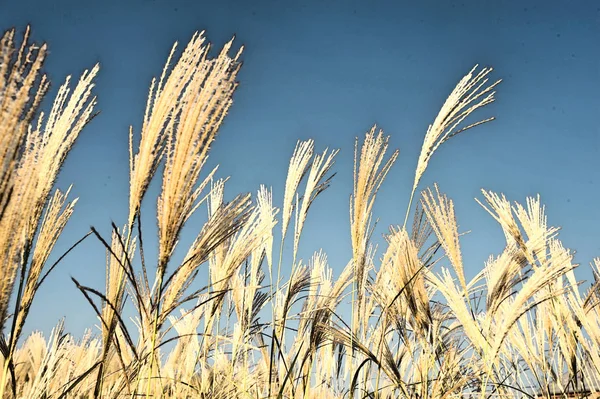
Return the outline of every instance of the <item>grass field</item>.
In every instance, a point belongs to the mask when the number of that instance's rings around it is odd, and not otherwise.
[[[106,285],[102,292],[72,280],[99,319],[100,329],[75,338],[58,325],[48,338],[37,332],[25,338],[22,332],[38,289],[56,265],[46,261],[77,205],[71,193],[53,189],[60,169],[79,134],[97,112],[93,86],[99,65],[61,86],[49,112],[39,110],[50,83],[41,71],[49,49],[31,43],[28,30],[22,39],[11,29],[0,40],[0,249],[3,254],[0,263],[0,397],[13,398],[361,398],[474,398],[593,397],[600,388],[600,323],[598,282],[582,293],[574,272],[573,253],[558,240],[558,229],[549,225],[540,198],[528,198],[522,206],[492,191],[482,191],[481,204],[498,223],[506,238],[503,252],[490,258],[471,281],[466,279],[453,203],[437,186],[422,188],[419,184],[432,156],[449,138],[491,120],[484,107],[493,101],[498,81],[491,80],[492,69],[475,67],[460,80],[425,133],[403,226],[390,226],[385,247],[377,255],[371,241],[376,197],[399,153],[388,148],[388,138],[375,126],[355,142],[354,187],[349,205],[351,252],[346,267],[335,277],[324,252],[317,252],[307,261],[298,258],[298,247],[311,204],[330,187],[337,150],[316,151],[313,140],[298,143],[291,156],[283,198],[274,199],[269,187],[261,186],[255,195],[240,195],[228,202],[223,199],[226,180],[204,166],[212,143],[232,103],[242,50],[230,42],[212,59],[204,34],[195,34],[182,52],[174,47],[160,76],[152,81],[140,131],[130,130],[129,214],[106,238],[93,229],[81,240],[95,240],[106,249]],[[144,234],[140,221],[143,200],[157,202],[157,259],[144,256]],[[181,262],[173,257],[184,226],[193,213],[204,207],[209,216]],[[158,198],[148,198],[148,188],[156,178],[161,184]],[[137,311],[132,323],[122,315],[126,304]],[[209,283],[202,288],[196,278],[201,272]],[[593,262],[594,276],[600,267],[600,257]],[[275,229],[281,232],[281,242],[275,242]],[[339,309],[350,302],[350,313]]]

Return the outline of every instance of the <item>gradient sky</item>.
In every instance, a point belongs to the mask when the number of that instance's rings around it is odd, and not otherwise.
[[[497,116],[497,120],[461,135],[444,145],[433,157],[420,188],[437,183],[455,202],[460,231],[473,231],[462,240],[467,275],[472,278],[490,254],[498,254],[503,246],[503,232],[474,200],[483,188],[506,194],[509,200],[524,203],[526,197],[539,193],[547,207],[549,225],[563,227],[560,236],[565,246],[577,251],[576,262],[583,265],[577,272],[579,279],[590,279],[589,261],[600,254],[600,207],[599,126],[600,102],[600,3],[593,1],[434,1],[420,2],[347,1],[22,1],[0,0],[0,28],[17,27],[21,33],[30,22],[35,42],[47,41],[50,51],[45,70],[54,84],[50,99],[68,73],[76,76],[99,61],[102,66],[95,91],[101,113],[83,132],[63,168],[58,184],[62,189],[74,183],[73,193],[81,199],[51,258],[51,262],[93,226],[108,237],[111,220],[120,225],[126,221],[128,188],[128,125],[139,132],[150,79],[160,73],[173,42],[187,43],[195,30],[203,30],[217,49],[235,34],[237,46],[245,44],[244,61],[233,106],[211,152],[208,166],[220,164],[219,177],[232,176],[226,188],[227,200],[240,192],[256,192],[260,184],[273,185],[274,202],[281,207],[287,165],[297,139],[314,138],[317,151],[339,147],[333,184],[315,203],[308,216],[300,251],[305,259],[322,247],[337,275],[351,256],[348,202],[352,187],[353,142],[376,123],[390,136],[390,150],[400,148],[400,156],[379,194],[374,213],[381,219],[375,234],[380,238],[390,224],[402,224],[423,135],[454,85],[475,64],[494,67],[493,77],[505,80],[498,88],[497,102],[479,112],[479,117]],[[97,288],[104,287],[104,249],[98,241],[91,238],[69,255],[41,288],[24,331],[48,330],[65,315],[67,330],[79,335],[96,321],[94,313],[68,277]],[[154,188],[147,197],[146,226],[151,229],[155,219],[151,212],[157,192]],[[189,223],[182,245],[200,228],[203,213]],[[146,246],[150,246],[152,234],[146,234]]]

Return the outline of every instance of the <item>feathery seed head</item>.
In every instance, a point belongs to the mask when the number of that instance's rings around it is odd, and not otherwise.
[[[299,141],[296,146],[289,164],[285,187],[282,218],[282,237],[285,237],[289,224],[291,218],[294,199],[299,185],[307,170],[308,164],[313,154],[314,144],[313,140],[308,140],[303,142]]]

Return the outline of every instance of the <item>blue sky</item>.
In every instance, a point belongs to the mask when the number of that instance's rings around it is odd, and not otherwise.
[[[314,138],[317,150],[340,148],[332,186],[316,201],[309,214],[300,250],[304,259],[322,247],[337,274],[350,258],[348,199],[352,189],[353,142],[376,123],[390,136],[390,151],[399,147],[401,155],[383,186],[373,213],[381,219],[376,233],[379,238],[390,224],[402,224],[414,173],[414,169],[425,131],[456,82],[475,64],[494,67],[493,77],[505,80],[498,88],[497,102],[480,112],[480,117],[497,116],[497,120],[452,139],[435,154],[420,188],[437,183],[454,201],[461,231],[473,231],[462,242],[467,274],[473,277],[490,254],[498,254],[503,245],[501,229],[472,198],[480,198],[481,187],[506,194],[509,199],[524,202],[527,196],[539,193],[547,208],[549,225],[561,226],[564,245],[577,251],[578,277],[589,279],[589,262],[600,253],[599,169],[600,131],[598,127],[600,74],[600,5],[595,1],[427,1],[423,2],[345,1],[66,1],[12,2],[0,0],[0,28],[17,27],[22,33],[29,22],[33,27],[33,40],[48,42],[50,50],[45,69],[54,84],[50,98],[68,74],[78,75],[98,62],[102,65],[96,89],[100,114],[83,132],[62,170],[58,185],[65,189],[71,182],[80,201],[51,261],[93,226],[108,236],[111,222],[124,223],[127,211],[128,180],[127,135],[129,124],[139,133],[149,81],[160,73],[173,42],[186,43],[195,30],[206,30],[208,39],[218,48],[235,34],[237,45],[245,44],[244,61],[233,106],[211,152],[209,166],[220,164],[219,177],[232,176],[225,193],[229,199],[239,192],[255,192],[261,183],[273,187],[275,203],[281,205],[288,160],[298,139]],[[104,287],[104,250],[98,241],[88,240],[64,260],[40,291],[26,327],[46,331],[65,315],[68,330],[76,334],[96,322],[92,311],[68,277],[97,288]],[[151,229],[155,219],[151,213],[157,190],[147,196],[146,226]],[[200,229],[201,215],[189,223],[183,242]]]

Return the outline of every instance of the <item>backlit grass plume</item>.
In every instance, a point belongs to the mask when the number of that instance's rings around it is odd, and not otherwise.
[[[432,124],[428,127],[418,160],[408,206],[404,222],[406,224],[415,192],[432,156],[439,146],[452,137],[471,128],[493,120],[493,116],[462,127],[460,125],[467,117],[478,109],[494,101],[495,92],[492,90],[500,83],[500,79],[494,83],[487,85],[489,79],[487,76],[492,72],[492,68],[484,68],[476,74],[477,64],[466,76],[461,79],[444,103],[439,113]]]
[[[366,134],[360,153],[358,153],[358,139],[355,144],[354,175],[354,186],[350,204],[350,222],[352,247],[353,253],[352,258],[354,266],[354,277],[356,284],[357,308],[354,313],[353,326],[358,329],[358,316],[363,313],[364,297],[364,278],[367,266],[369,243],[372,233],[372,211],[377,194],[380,187],[399,154],[397,150],[384,162],[387,149],[389,137],[384,137],[382,129],[376,134],[376,125]]]
[[[49,85],[47,78],[40,73],[47,51],[47,45],[38,46],[29,43],[30,30],[28,26],[20,48],[15,47],[15,29],[6,31],[0,40],[0,167],[0,216],[2,216],[11,197],[14,186],[13,177],[19,158],[18,152],[23,144],[31,122]],[[5,319],[0,316],[0,324]]]

